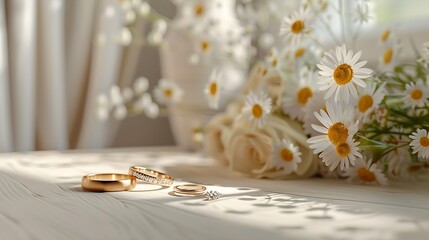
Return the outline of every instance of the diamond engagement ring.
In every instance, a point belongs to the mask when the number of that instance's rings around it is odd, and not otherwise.
[[[204,194],[205,196],[205,200],[208,201],[219,199],[222,195],[220,192],[214,191],[208,191]]]
[[[142,167],[135,166],[131,166],[129,169],[129,175],[131,175],[147,183],[156,185],[160,185],[166,187],[167,187],[171,186],[174,180],[172,177],[164,173],[160,172],[150,169]]]

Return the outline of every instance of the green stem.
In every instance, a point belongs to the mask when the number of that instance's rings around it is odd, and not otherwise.
[[[364,139],[364,140],[375,144],[380,145],[387,147],[391,147],[392,146],[383,142],[378,141],[371,139],[368,138],[362,135],[358,134],[354,135],[357,136],[359,138]]]
[[[391,147],[392,148],[386,151],[377,158],[379,159],[374,160],[373,158],[373,163],[372,161],[371,165],[375,163],[381,159],[386,155],[391,152],[399,148],[409,145],[409,143],[406,143],[402,144]]]
[[[400,135],[404,135],[408,136],[412,133],[395,132],[396,131],[382,131],[366,130],[359,130],[360,133],[370,133],[385,134]]]

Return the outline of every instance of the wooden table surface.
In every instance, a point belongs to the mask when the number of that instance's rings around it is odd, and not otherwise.
[[[316,179],[277,181],[271,180],[251,179],[233,174],[218,166],[213,165],[213,161],[195,153],[186,153],[174,148],[136,148],[86,151],[16,153],[0,154],[0,239],[187,239],[374,239],[428,239],[429,231],[429,185],[427,180],[407,182],[393,182],[387,187],[356,185],[341,180]],[[131,192],[97,193],[85,192],[80,187],[81,176],[90,173],[115,172],[126,173],[130,165],[144,166],[166,172],[176,178],[174,185],[185,183],[203,183],[210,189],[224,193],[220,200],[206,201],[200,198],[178,197],[170,195],[172,188],[159,190],[155,186],[140,184]]]

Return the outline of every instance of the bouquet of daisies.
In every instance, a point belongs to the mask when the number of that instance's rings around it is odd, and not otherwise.
[[[370,67],[362,56],[362,52],[352,50],[357,42],[362,25],[371,18],[369,1],[355,2],[353,24],[347,24],[343,1],[336,5],[326,1],[309,1],[304,2],[299,9],[283,19],[279,34],[285,38],[286,47],[272,48],[263,60],[255,64],[242,91],[242,95],[229,105],[226,111],[215,117],[205,128],[205,149],[208,154],[235,171],[256,177],[275,178],[287,178],[308,177],[317,174],[347,178],[352,181],[364,183],[387,184],[389,178],[406,178],[418,176],[429,167],[429,103],[428,70],[429,56],[428,45],[424,46],[423,51],[418,51],[414,62],[404,64],[399,62],[400,44],[390,29],[381,34],[381,57],[378,67]],[[340,29],[334,29],[332,22],[339,22]]]

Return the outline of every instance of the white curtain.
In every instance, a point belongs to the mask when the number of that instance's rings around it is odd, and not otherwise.
[[[117,124],[113,122],[100,122],[95,115],[96,97],[99,93],[106,93],[111,85],[121,82],[130,82],[126,78],[132,78],[134,67],[123,70],[123,63],[128,61],[130,57],[125,54],[131,46],[124,49],[118,42],[117,38],[123,26],[123,16],[118,1],[112,0],[0,0],[0,151],[61,150],[73,148],[99,148],[109,146]]]

